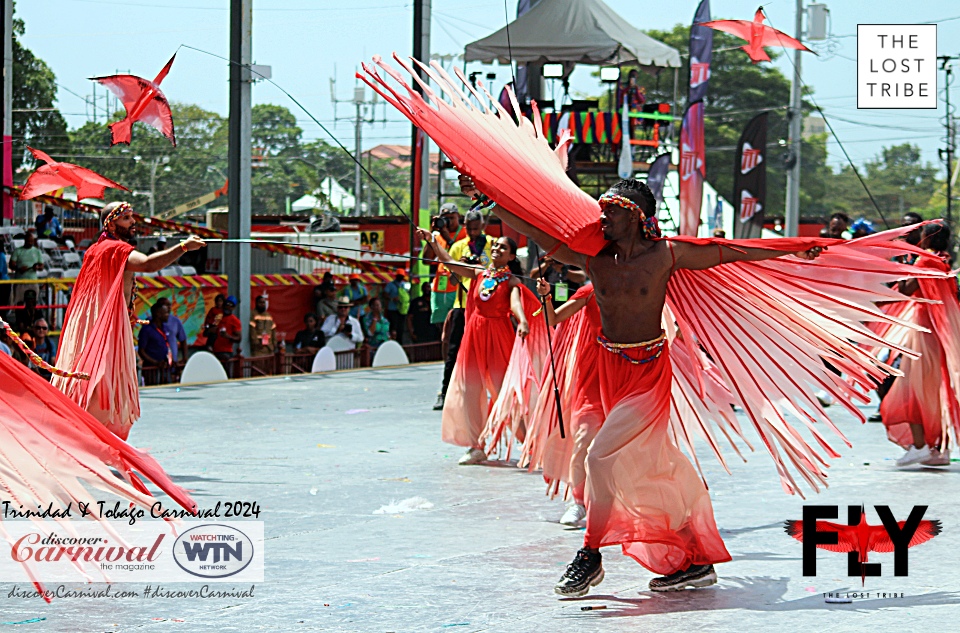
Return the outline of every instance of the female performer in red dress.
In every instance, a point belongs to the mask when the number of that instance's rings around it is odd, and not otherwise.
[[[912,278],[899,282],[899,289],[902,294],[930,301],[894,304],[896,316],[904,321],[923,327],[925,332],[894,324],[879,328],[879,334],[921,354],[918,359],[904,355],[899,368],[903,375],[895,380],[880,405],[880,412],[889,439],[907,451],[896,463],[899,468],[919,463],[928,466],[950,466],[950,449],[960,432],[960,348],[957,334],[960,329],[960,304],[957,299],[956,281],[951,278]],[[919,247],[932,253],[935,257],[920,257],[914,266],[949,273],[949,227],[938,222],[925,225],[922,230]]]
[[[477,464],[487,460],[481,437],[492,402],[497,399],[517,335],[524,339],[529,332],[529,325],[523,305],[522,287],[516,275],[523,273],[516,259],[517,244],[508,237],[500,237],[491,247],[491,265],[487,270],[454,261],[428,230],[418,229],[418,236],[431,244],[439,261],[456,274],[473,279],[467,300],[465,329],[455,368],[442,413],[442,438],[444,442],[467,447],[467,452],[458,462],[463,465]],[[511,316],[517,320],[516,334]]]

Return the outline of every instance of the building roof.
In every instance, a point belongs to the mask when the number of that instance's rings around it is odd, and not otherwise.
[[[410,167],[411,163],[411,153],[409,145],[382,144],[363,152],[361,156],[365,160],[369,157],[375,160],[389,160],[388,165],[396,169],[405,169]],[[435,177],[438,173],[439,153],[430,153],[430,174]]]

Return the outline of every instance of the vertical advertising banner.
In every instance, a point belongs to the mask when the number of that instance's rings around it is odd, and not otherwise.
[[[704,112],[703,100],[707,92],[712,56],[712,29],[698,25],[710,21],[709,0],[703,0],[696,10],[692,26],[689,45],[690,55],[688,94],[688,107],[683,119],[681,130],[680,185],[680,234],[694,236],[698,233],[701,213],[703,182],[705,173]]]
[[[649,169],[647,177],[647,184],[659,204],[663,203],[663,191],[670,164],[670,154],[662,154],[654,160]]]
[[[768,119],[768,113],[761,113],[752,119],[745,127],[737,146],[734,170],[734,189],[732,201],[736,212],[733,230],[735,239],[760,238],[764,221],[764,212],[766,189],[766,143]]]
[[[690,54],[688,103],[695,103],[703,100],[707,92],[712,56],[712,41],[713,29],[699,25],[711,20],[710,13],[709,0],[703,0],[698,7],[694,17],[689,44]]]
[[[703,137],[703,102],[698,102],[689,106],[683,117],[680,138],[680,235],[697,236],[701,213],[705,161]]]

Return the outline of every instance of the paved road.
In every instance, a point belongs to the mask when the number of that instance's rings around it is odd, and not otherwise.
[[[847,578],[845,556],[823,552],[818,557],[818,577],[802,577],[801,545],[782,533],[783,520],[801,517],[804,500],[783,494],[770,459],[756,453],[728,477],[712,459],[703,459],[718,522],[734,561],[717,567],[721,583],[710,589],[663,595],[646,591],[651,574],[613,548],[604,550],[606,580],[583,600],[557,600],[551,589],[582,542],[582,532],[557,525],[563,504],[546,499],[540,477],[501,463],[487,467],[457,467],[461,450],[439,442],[439,413],[431,411],[441,368],[430,366],[239,382],[199,387],[150,389],[142,392],[143,417],[131,433],[134,444],[149,448],[175,479],[192,490],[201,506],[228,500],[254,500],[262,504],[266,535],[266,581],[257,585],[253,599],[103,601],[59,600],[50,605],[6,596],[11,585],[0,584],[0,622],[46,619],[9,628],[18,631],[492,631],[756,631],[780,628],[826,631],[950,628],[960,605],[960,583],[955,572],[960,561],[960,469],[896,471],[892,462],[900,450],[886,442],[881,425],[859,425],[847,414],[837,415],[838,423],[854,444],[831,468],[831,488],[806,503],[888,505],[903,519],[914,504],[929,504],[928,518],[942,519],[945,533],[910,552],[908,578],[893,577],[893,554],[871,556],[883,565],[883,577],[866,579],[870,597],[847,604],[826,604],[822,592],[861,590],[859,578]],[[414,512],[375,514],[385,504],[420,496],[434,506]],[[903,598],[876,598],[876,592],[903,593]],[[605,610],[581,612],[583,605],[607,606]],[[872,510],[868,521],[880,522]]]

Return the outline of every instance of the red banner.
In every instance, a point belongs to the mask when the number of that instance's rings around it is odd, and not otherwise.
[[[703,102],[697,102],[688,107],[683,119],[680,136],[681,151],[680,156],[680,222],[679,233],[683,235],[696,236],[699,228],[702,204],[703,184],[705,173],[705,158],[703,118]]]
[[[13,211],[13,197],[7,192],[7,188],[13,186],[12,163],[12,137],[7,136],[3,136],[3,167],[2,182],[4,189],[2,196],[2,219],[12,220],[14,216]]]

